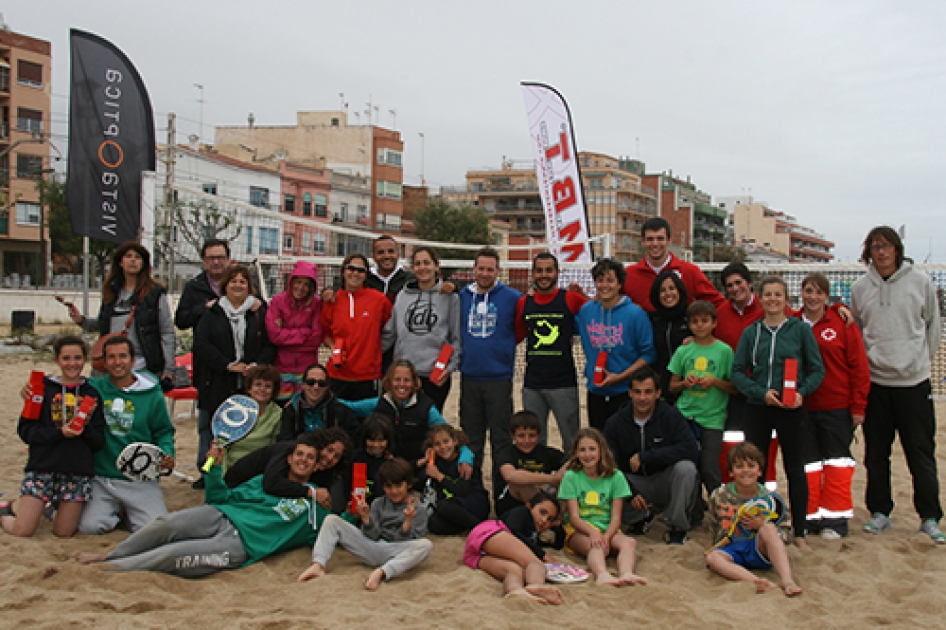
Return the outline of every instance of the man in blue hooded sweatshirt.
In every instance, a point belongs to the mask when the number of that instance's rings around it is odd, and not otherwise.
[[[485,247],[477,251],[474,266],[475,281],[460,292],[461,331],[463,351],[460,368],[462,375],[460,401],[460,419],[462,428],[469,438],[469,446],[476,458],[476,466],[481,468],[487,430],[490,434],[491,453],[495,454],[510,442],[509,425],[513,413],[512,382],[516,349],[515,317],[517,304],[522,294],[497,280],[500,269],[498,252],[490,247]]]

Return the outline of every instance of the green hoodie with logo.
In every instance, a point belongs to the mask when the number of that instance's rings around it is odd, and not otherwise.
[[[106,425],[104,447],[95,454],[95,474],[99,476],[125,480],[125,476],[117,469],[115,462],[124,447],[135,442],[143,442],[157,445],[166,455],[175,456],[174,441],[175,429],[168,414],[165,400],[157,379],[149,372],[135,372],[136,381],[126,389],[116,387],[108,376],[89,379],[90,384],[101,394]]]

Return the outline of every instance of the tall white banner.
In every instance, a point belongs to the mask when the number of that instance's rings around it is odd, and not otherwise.
[[[590,236],[571,118],[567,105],[563,97],[553,88],[543,84],[522,82],[522,87],[529,127],[536,159],[536,172],[545,218],[547,239],[549,243],[575,243],[551,247],[550,251],[562,262],[590,262],[594,259],[591,243],[587,242]]]

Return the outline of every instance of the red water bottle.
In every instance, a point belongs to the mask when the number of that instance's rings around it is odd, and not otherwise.
[[[366,500],[367,490],[367,465],[364,463],[353,463],[352,492],[350,506],[351,513],[358,514],[357,506],[360,500]]]
[[[44,398],[44,372],[36,370],[32,370],[30,375],[29,384],[31,395],[25,402],[22,414],[23,418],[30,420],[37,420],[40,418],[42,406]]]
[[[95,405],[95,398],[91,396],[84,396],[81,401],[81,403],[76,411],[75,415],[68,425],[70,429],[78,433],[81,432],[88,421],[90,413],[91,413]]]
[[[608,355],[607,351],[599,351],[595,365],[594,370],[593,382],[595,386],[601,386],[606,377],[605,373],[607,365]]]

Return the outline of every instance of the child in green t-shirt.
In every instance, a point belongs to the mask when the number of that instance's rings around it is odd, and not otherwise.
[[[701,446],[701,478],[708,495],[721,485],[722,474],[719,461],[726,418],[729,395],[737,392],[730,379],[734,351],[726,344],[713,336],[717,318],[716,309],[712,303],[705,301],[696,301],[689,305],[687,312],[688,325],[693,334],[693,342],[680,346],[675,352],[668,367],[672,375],[670,385],[671,392],[679,394],[676,405],[682,414],[697,424]]]

